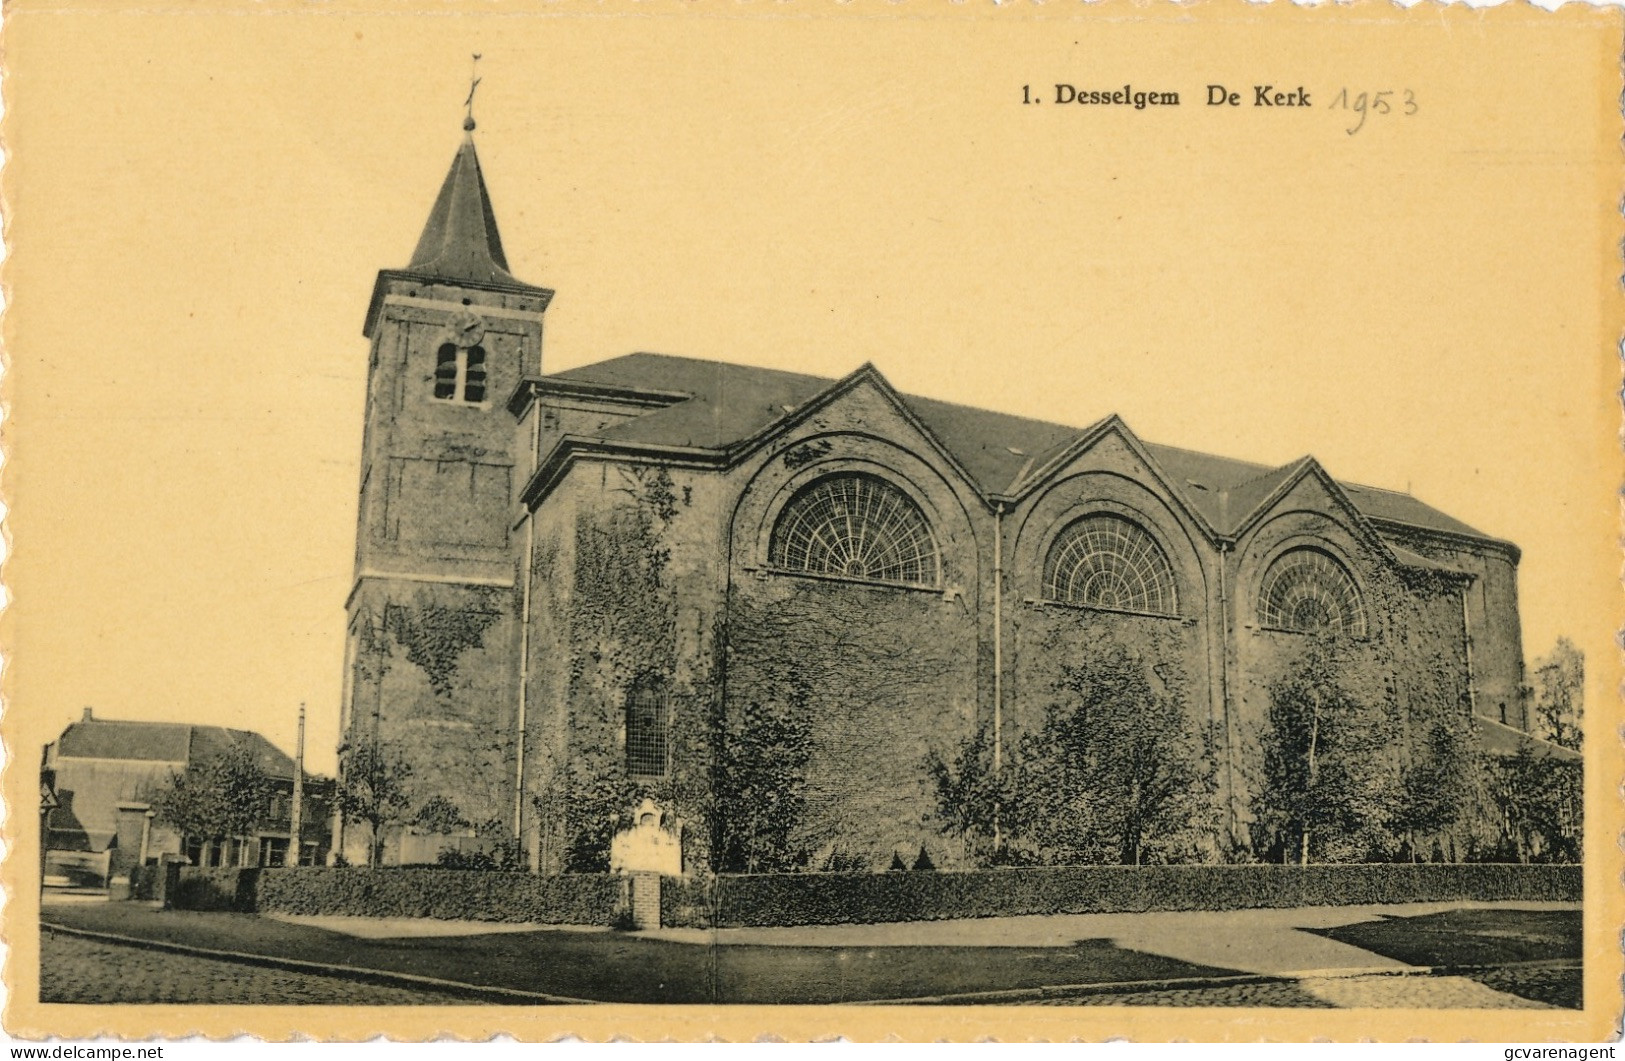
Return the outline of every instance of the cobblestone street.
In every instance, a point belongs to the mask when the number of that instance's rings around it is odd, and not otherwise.
[[[249,965],[107,944],[45,932],[41,941],[41,1002],[314,1005],[429,1005],[468,1004],[463,1000],[439,993],[346,981],[340,978],[255,967]]]
[[[1273,1007],[1334,1008],[1332,1004],[1306,992],[1294,982],[1273,982],[1193,988],[1182,988],[1124,993],[1101,993],[1044,999],[1040,1002],[1024,1003],[1051,1006],[1155,1006],[1178,1007]]]

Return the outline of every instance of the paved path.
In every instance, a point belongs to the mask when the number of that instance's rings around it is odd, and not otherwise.
[[[1082,939],[1107,939],[1124,948],[1192,963],[1260,974],[1300,977],[1328,971],[1406,970],[1407,964],[1305,931],[1394,917],[1411,917],[1464,908],[1511,909],[1580,909],[1579,904],[1522,902],[1484,903],[1457,902],[1228,911],[1025,916],[866,925],[804,926],[786,928],[688,929],[650,930],[635,934],[679,942],[740,946],[869,947],[894,946],[1031,947],[1070,947]]]

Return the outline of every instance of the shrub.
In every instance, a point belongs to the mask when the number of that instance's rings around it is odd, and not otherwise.
[[[181,870],[178,882],[169,902],[174,908],[191,910],[252,912],[256,907],[256,887],[259,870],[250,868],[208,868],[186,867]]]
[[[661,881],[661,925],[667,927],[709,928],[714,924],[716,889],[714,881],[699,881],[673,877],[663,877]]]
[[[729,876],[718,878],[714,924],[724,927],[885,922],[1036,914],[1238,909],[1463,900],[1577,901],[1581,894],[1581,867],[1492,864],[1393,864],[1293,865],[1238,865],[1029,867],[958,873],[830,874]]]
[[[184,870],[172,904],[180,909],[273,912],[314,916],[422,917],[455,920],[597,925],[609,925],[617,908],[624,906],[625,879],[608,875],[573,875],[546,877],[507,872],[456,871],[432,868],[381,871],[361,868],[292,867],[262,870]]]

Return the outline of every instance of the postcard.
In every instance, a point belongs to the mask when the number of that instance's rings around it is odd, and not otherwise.
[[[17,3],[5,13],[5,459],[6,1029],[14,1036],[490,1037],[1327,1040],[1601,1041],[1621,1014],[1619,798],[1621,86],[1618,9],[1212,3],[647,3]]]

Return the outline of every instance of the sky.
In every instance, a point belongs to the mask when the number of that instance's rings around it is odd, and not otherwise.
[[[548,372],[645,349],[839,377],[870,360],[902,391],[1081,426],[1116,411],[1143,439],[1274,464],[1313,453],[1336,478],[1409,491],[1484,532],[1518,542],[1526,654],[1541,655],[1563,634],[1602,657],[1618,610],[1616,372],[1603,313],[1617,224],[1607,59],[1594,21],[1426,11],[1334,20],[1322,13],[1206,19],[1121,7],[1108,17],[917,16],[806,17],[761,7],[691,18],[668,8],[504,8],[440,18],[268,5],[248,9],[8,9],[8,425],[10,732],[24,757],[91,705],[100,717],[220,723],[255,728],[291,751],[298,704],[309,705],[309,766],[332,771],[353,543],[367,347],[359,331],[376,270],[405,265],[459,141],[472,52],[481,52],[477,143],[513,273],[554,290],[543,357]],[[1180,91],[1180,108],[1058,106],[1054,83]],[[1311,108],[1206,107],[1206,85],[1308,87]],[[1394,91],[1395,108],[1350,135],[1358,114],[1334,107],[1338,88]]]

